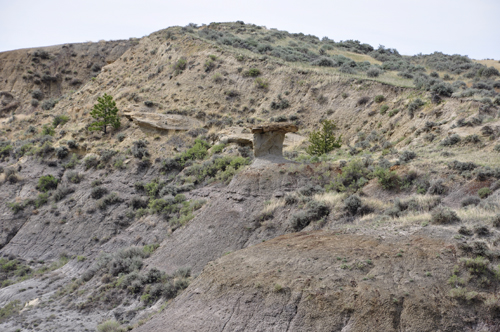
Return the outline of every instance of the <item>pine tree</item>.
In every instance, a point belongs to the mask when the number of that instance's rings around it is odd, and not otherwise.
[[[92,131],[97,130],[103,130],[105,135],[108,124],[115,128],[120,128],[120,120],[118,114],[118,109],[115,102],[111,95],[104,94],[103,97],[98,97],[98,103],[94,105],[94,106],[90,114],[97,121],[91,124],[88,129]]]
[[[331,151],[336,148],[341,148],[341,140],[342,136],[336,137],[333,132],[337,128],[333,120],[321,120],[322,127],[320,130],[314,131],[310,134],[308,139],[311,144],[309,146],[306,150],[308,154],[315,155],[320,155],[325,154]]]

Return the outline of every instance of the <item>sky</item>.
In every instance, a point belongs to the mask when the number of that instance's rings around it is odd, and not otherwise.
[[[352,39],[377,47],[381,45],[396,49],[403,55],[426,54],[438,51],[448,54],[467,55],[474,59],[500,59],[500,0],[320,0],[257,0],[247,1],[225,0],[178,0],[174,1],[146,0],[137,1],[127,0],[0,0],[0,52],[9,50],[78,42],[125,39],[144,36],[158,30],[177,25],[184,26],[190,23],[233,22],[238,20],[294,33],[300,32],[321,37],[326,36],[336,41]]]

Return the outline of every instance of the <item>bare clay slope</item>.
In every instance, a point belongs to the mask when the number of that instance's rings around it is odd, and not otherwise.
[[[276,215],[276,220],[272,225],[266,224],[262,214],[262,210],[266,203],[274,199],[280,198],[307,185],[316,184],[321,182],[310,178],[316,170],[315,166],[302,167],[298,165],[282,164],[272,164],[265,167],[257,168],[249,168],[237,175],[227,187],[219,188],[207,187],[192,193],[194,197],[209,198],[209,202],[200,213],[184,227],[168,236],[159,248],[148,262],[149,266],[155,266],[170,273],[182,267],[191,267],[195,273],[200,272],[207,263],[223,255],[264,241],[285,233],[294,231],[288,220],[290,209],[284,209],[282,213]]]
[[[223,257],[209,264],[200,275],[181,296],[176,299],[162,312],[136,331],[341,331],[345,332],[386,331],[473,331],[481,327],[491,331],[498,331],[499,321],[488,313],[484,307],[458,302],[448,297],[448,286],[446,281],[455,264],[459,264],[454,245],[441,240],[418,236],[410,236],[406,238],[342,235],[329,232],[314,232],[289,234]]]

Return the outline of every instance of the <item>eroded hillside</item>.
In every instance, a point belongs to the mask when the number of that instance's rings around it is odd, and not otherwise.
[[[403,57],[395,49],[377,48],[354,41],[337,42],[237,22],[168,28],[137,40],[66,45],[1,53],[0,176],[1,327],[5,330],[92,330],[103,326],[151,331],[231,330],[364,331],[370,329],[410,331],[498,331],[500,307],[497,285],[500,280],[500,168],[499,73],[491,62],[484,66],[466,57],[438,54]],[[286,136],[284,154],[292,164],[253,163],[251,126],[268,122],[294,122],[300,131]],[[343,146],[321,157],[306,154],[307,136],[326,119],[335,121]],[[115,98],[122,125],[105,133],[87,130],[93,121],[89,111],[104,92]]]

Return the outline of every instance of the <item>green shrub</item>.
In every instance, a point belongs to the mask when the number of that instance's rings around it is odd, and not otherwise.
[[[347,164],[342,168],[342,173],[335,178],[333,182],[326,186],[325,189],[330,190],[334,190],[340,192],[346,191],[348,189],[355,191],[364,186],[373,175],[370,169],[368,169],[364,161],[360,159],[353,159]]]
[[[391,117],[399,113],[399,109],[396,108],[396,109],[391,110],[388,114],[389,117]]]
[[[58,115],[53,119],[52,126],[55,128],[59,126],[57,125],[63,125],[69,121],[70,120],[69,116],[65,115]]]
[[[377,103],[381,103],[381,102],[385,101],[385,96],[381,95],[378,95],[374,97],[374,101]]]
[[[160,182],[156,179],[151,182],[144,185],[144,191],[152,198],[153,198],[157,197],[160,192],[160,190],[164,187],[165,183],[164,182]]]
[[[15,214],[19,212],[20,211],[24,210],[25,206],[24,202],[14,202],[10,203],[7,203],[7,205],[14,213]]]
[[[174,65],[174,73],[177,75],[181,73],[182,73],[182,71],[186,69],[187,63],[187,62],[186,58],[181,57]]]
[[[204,159],[208,152],[207,151],[209,147],[210,149],[210,144],[203,140],[199,139],[195,139],[195,144],[189,149],[180,155],[180,160],[182,165],[186,164],[187,159],[188,160]]]
[[[64,165],[64,168],[67,169],[71,169],[75,167],[78,163],[78,156],[74,153],[73,153],[69,162]]]
[[[0,157],[8,157],[13,149],[13,146],[9,144],[2,146],[0,146]]]
[[[482,199],[487,197],[492,193],[491,189],[487,187],[484,187],[478,190],[478,196]]]
[[[251,68],[248,70],[243,72],[243,76],[246,77],[256,77],[260,75],[260,70],[256,68]]]
[[[226,144],[223,143],[215,145],[211,148],[211,152],[212,154],[216,154],[221,153],[223,149],[228,145]]]
[[[269,81],[266,79],[258,77],[254,81],[254,83],[257,88],[267,90],[269,87]]]
[[[48,135],[53,136],[55,135],[55,131],[53,127],[47,124],[44,124],[42,127],[42,135]]]
[[[216,73],[212,76],[212,80],[216,83],[221,83],[223,80],[223,78],[221,74],[220,73]]]
[[[125,157],[123,156],[117,156],[114,161],[114,162],[113,166],[117,169],[125,169],[126,167],[125,161]]]
[[[388,169],[377,167],[374,173],[374,174],[378,179],[378,181],[384,189],[393,189],[398,187],[401,182],[400,178],[395,171],[391,171]]]
[[[384,115],[387,111],[389,108],[389,106],[387,105],[382,105],[380,109],[380,114]]]
[[[147,254],[149,255],[153,253],[160,245],[158,243],[154,243],[152,244],[146,245],[143,247],[143,251]]]
[[[37,187],[39,191],[46,192],[52,189],[56,189],[58,184],[58,180],[51,175],[47,175],[39,178],[38,185]]]
[[[2,323],[6,321],[12,316],[17,315],[19,312],[23,307],[23,306],[19,300],[14,300],[12,301],[11,301],[6,305],[0,309],[0,323]]]
[[[483,257],[479,256],[475,258],[466,258],[462,259],[462,261],[469,271],[470,272],[474,274],[479,275],[483,274],[489,271],[489,266],[490,262],[486,259]]]
[[[49,193],[39,193],[34,203],[35,207],[38,208],[39,208],[48,202]]]

